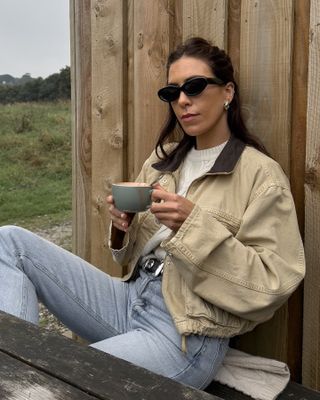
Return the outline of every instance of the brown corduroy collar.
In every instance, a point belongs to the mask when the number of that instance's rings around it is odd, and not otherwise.
[[[239,139],[232,135],[223,149],[215,162],[211,168],[207,173],[230,173],[232,172],[244,149],[246,144]],[[174,159],[163,160],[153,164],[152,163],[152,167],[162,172],[173,172],[179,167],[179,163],[176,158],[172,158]]]

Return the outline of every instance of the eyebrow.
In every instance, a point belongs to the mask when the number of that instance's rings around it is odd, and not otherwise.
[[[193,78],[200,77],[204,77],[209,78],[209,77],[202,75],[194,75],[190,76],[184,80],[182,84],[183,84],[187,81]],[[175,85],[179,86],[178,83],[174,82],[167,82],[168,85]]]

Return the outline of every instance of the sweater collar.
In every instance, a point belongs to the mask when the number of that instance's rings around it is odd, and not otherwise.
[[[239,159],[246,145],[246,144],[239,139],[232,135],[231,136],[227,143],[212,166],[208,173],[214,173],[218,174],[223,173],[230,173],[234,170],[235,166]],[[159,162],[152,164],[152,167],[156,169],[161,172],[174,172],[179,166],[179,164],[175,158],[171,159],[163,160]]]

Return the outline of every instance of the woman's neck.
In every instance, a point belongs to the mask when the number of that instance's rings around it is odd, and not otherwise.
[[[218,146],[225,142],[229,140],[231,133],[228,128],[228,131],[220,134],[221,135],[214,135],[211,137],[196,137],[196,149],[198,150],[202,150]]]

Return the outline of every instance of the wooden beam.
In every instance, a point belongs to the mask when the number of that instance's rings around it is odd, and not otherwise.
[[[129,145],[130,151],[134,160],[133,164],[134,166],[129,175],[130,179],[136,177],[140,170],[143,163],[150,154],[153,149],[161,126],[162,126],[166,112],[166,105],[161,103],[157,96],[157,92],[162,85],[166,82],[166,72],[165,67],[167,58],[169,51],[169,21],[170,3],[156,0],[140,0],[134,3],[133,28],[133,70],[134,88],[132,96],[133,108],[133,116],[134,136],[129,138]]]
[[[293,29],[294,19],[293,4],[291,0],[284,0],[280,2],[275,0],[266,0],[258,2],[243,0],[241,9],[240,78],[240,92],[243,99],[242,103],[249,129],[263,141],[273,156],[280,162],[286,173],[290,174],[290,150],[291,88],[292,68],[291,70]]]
[[[240,46],[241,24],[241,3],[237,0],[228,0],[228,27],[227,34],[228,44],[226,49],[232,61],[234,69],[234,73],[235,79],[238,84],[239,80],[240,56]]]
[[[75,0],[70,0],[71,45],[71,68],[72,90],[72,155],[73,217],[72,221],[73,239],[73,243],[72,248],[74,253],[89,261],[91,257],[91,174],[92,131],[91,128],[91,19],[87,16],[90,16],[90,0],[85,0],[80,2]]]
[[[308,65],[309,38],[309,24],[310,4],[309,0],[302,1],[294,0],[294,28],[292,69],[293,73],[292,82],[292,102],[291,125],[290,172],[291,189],[295,202],[301,235],[304,236],[304,179],[305,159],[306,137],[307,105]],[[301,382],[302,376],[302,343],[303,321],[303,285],[301,285],[297,291],[289,298],[288,332],[294,332],[294,335],[288,335],[288,361],[291,366],[291,376],[294,381]]]
[[[305,246],[307,265],[307,272],[304,285],[304,318],[303,341],[303,368],[302,372],[303,382],[305,385],[315,389],[320,389],[320,270],[319,266],[320,254],[319,238],[320,236],[320,137],[319,133],[320,123],[320,82],[319,78],[320,74],[320,5],[318,0],[311,0],[310,15],[309,48],[308,98],[307,123],[307,130],[305,192]]]
[[[290,152],[291,112],[292,46],[294,16],[293,3],[289,0],[277,1],[271,0],[257,1],[243,0],[241,4],[240,75],[240,90],[243,109],[246,121],[251,132],[259,137],[265,144],[270,152],[280,163],[286,172],[290,175]],[[264,356],[278,359],[287,362],[288,340],[288,323],[288,306],[287,304],[278,311],[273,319],[259,326],[252,332],[240,338],[239,347],[246,351]]]
[[[126,63],[126,37],[124,37],[124,27],[126,23],[126,9],[124,0],[97,0],[91,2],[92,51],[92,178],[91,223],[91,262],[95,265],[112,275],[121,275],[122,273],[112,260],[110,252],[104,246],[109,215],[106,209],[106,196],[111,193],[111,182],[122,180],[124,175],[123,168],[125,132],[127,119],[125,101],[125,76],[127,72]]]

